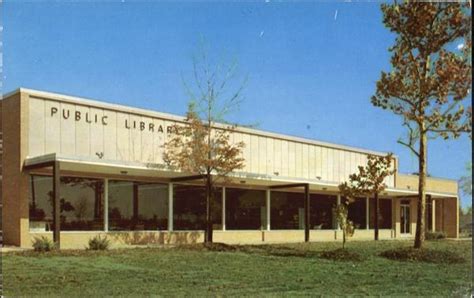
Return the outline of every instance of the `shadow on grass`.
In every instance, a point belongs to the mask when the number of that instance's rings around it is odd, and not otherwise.
[[[365,260],[365,257],[352,249],[344,249],[340,248],[332,250],[318,251],[309,250],[307,245],[302,244],[300,248],[278,245],[231,245],[220,243],[212,243],[210,244],[201,244],[180,246],[179,249],[201,251],[226,252],[237,252],[249,254],[255,254],[274,257],[280,257],[287,258],[285,257],[308,258],[320,258],[333,261],[352,262],[360,262]]]

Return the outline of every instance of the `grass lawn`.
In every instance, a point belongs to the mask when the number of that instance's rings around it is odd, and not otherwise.
[[[429,248],[455,251],[467,260],[460,264],[437,264],[394,261],[377,255],[384,250],[412,245],[411,241],[375,241],[359,242],[348,242],[348,248],[363,255],[363,261],[331,261],[319,257],[319,252],[340,248],[340,243],[321,243],[249,246],[239,247],[234,251],[210,251],[200,246],[185,248],[139,248],[98,252],[88,251],[67,251],[39,254],[32,252],[7,253],[2,256],[3,276],[4,296],[56,295],[65,296],[144,295],[181,296],[263,295],[282,296],[305,295],[411,295],[461,296],[470,294],[471,284],[472,241],[432,241],[425,244]]]

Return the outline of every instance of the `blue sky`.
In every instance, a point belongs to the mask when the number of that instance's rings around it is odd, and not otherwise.
[[[190,80],[191,58],[196,52],[199,38],[203,36],[210,46],[209,56],[237,57],[242,77],[248,75],[244,101],[239,110],[231,119],[243,123],[258,123],[260,129],[375,150],[393,152],[400,157],[400,171],[408,173],[417,172],[417,160],[407,149],[395,142],[404,132],[400,119],[389,112],[374,107],[369,103],[381,70],[389,70],[389,48],[395,37],[383,26],[379,3],[303,2],[285,3],[268,1],[257,2],[237,2],[229,3],[207,2],[160,2],[17,3],[10,1],[3,3],[3,93],[21,87],[51,91],[177,114],[185,114],[187,99],[181,77]],[[454,141],[433,140],[429,145],[428,170],[431,175],[455,179],[466,174],[465,165],[471,158],[471,141],[466,136]],[[470,198],[463,197],[463,205],[471,204]]]

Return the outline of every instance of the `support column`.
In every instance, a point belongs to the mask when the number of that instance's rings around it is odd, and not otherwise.
[[[341,203],[341,196],[339,193],[337,196],[337,205],[339,206]],[[337,225],[336,229],[338,230],[342,230],[340,228],[340,226],[337,222],[336,220],[336,227]]]
[[[138,221],[138,207],[139,209],[138,202],[138,197],[139,187],[137,182],[134,182],[133,185],[133,225],[135,228],[136,230],[136,226]]]
[[[310,201],[309,186],[307,183],[304,187],[305,195],[304,202],[305,222],[305,242],[309,242],[310,238]]]
[[[269,231],[271,230],[271,217],[270,219],[271,213],[271,191],[272,190],[268,189],[266,191],[266,230]]]
[[[106,177],[106,179],[104,179],[104,215],[103,213],[104,221],[104,231],[107,232],[108,232],[109,228],[109,218],[108,205],[109,201],[108,182],[109,181]]]
[[[370,207],[369,209],[370,205],[369,198],[367,195],[366,200],[366,230],[369,230],[370,218]]]
[[[168,230],[169,232],[173,231],[173,183],[168,183]]]
[[[57,248],[60,249],[60,165],[58,161],[55,161],[53,167],[53,198],[54,202],[53,215],[54,228],[53,235],[53,240]]]
[[[436,200],[434,199],[432,199],[432,231],[435,232],[436,230]]]
[[[222,187],[222,230],[225,231],[226,229],[226,187]]]

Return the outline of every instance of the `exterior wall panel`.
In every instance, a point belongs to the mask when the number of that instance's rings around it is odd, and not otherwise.
[[[277,139],[275,139],[274,142],[274,172],[277,173],[279,174],[277,175],[281,175],[282,171],[282,141]]]
[[[117,113],[116,117],[117,137],[117,141],[115,145],[117,149],[117,160],[124,161],[130,161],[131,149],[130,141],[131,143],[130,130],[128,129],[118,129],[126,120],[129,126],[130,120],[129,115],[121,113]]]
[[[104,121],[108,124],[104,126],[104,159],[109,160],[114,160],[118,159],[117,156],[117,125],[113,125],[117,123],[116,112],[104,110],[103,112],[103,116],[108,117]],[[102,118],[101,121],[102,123]]]
[[[60,145],[61,151],[65,153],[65,154],[74,155],[76,154],[76,144],[75,139],[76,133],[75,126],[75,122],[70,120],[75,117],[75,106],[71,104],[61,103],[60,106],[61,110],[57,113],[60,113],[60,135],[61,135],[60,139],[61,143]],[[34,127],[31,128],[34,129]]]
[[[29,154],[32,156],[37,156],[45,154],[45,143],[46,139],[45,135],[46,133],[44,116],[45,114],[45,102],[42,100],[30,99],[30,103],[29,118],[32,123],[36,123],[35,127],[29,127],[29,138],[30,143]]]
[[[45,104],[45,108],[44,113],[47,114],[42,117],[44,122],[45,132],[44,136],[45,138],[45,151],[41,154],[45,154],[57,152],[61,152],[60,149],[61,148],[60,144],[61,140],[60,125],[60,119],[58,114],[56,114],[56,117],[48,117],[52,108],[59,109],[60,107],[58,103],[46,101]],[[35,134],[35,128],[32,126],[30,126],[30,135]],[[35,113],[35,111],[31,111],[31,113]],[[42,111],[37,111],[40,113]]]
[[[290,175],[289,168],[289,145],[288,141],[284,140],[282,140],[281,149],[282,156],[282,160],[281,164],[282,170],[281,176],[288,176]]]
[[[36,124],[30,128],[29,139],[30,137],[29,156],[37,156],[49,153],[59,153],[64,155],[122,161],[127,161],[147,163],[163,163],[162,157],[164,150],[162,146],[167,140],[170,134],[169,128],[175,124],[175,120],[156,118],[146,115],[141,115],[132,111],[126,112],[78,103],[29,97],[30,110],[29,117]],[[318,181],[317,176],[322,181],[338,183],[346,180],[350,174],[356,171],[358,165],[363,165],[366,161],[366,153],[360,153],[349,150],[302,142],[237,131],[233,133],[231,140],[235,142],[242,141],[246,144],[242,155],[245,160],[244,172],[256,174],[274,176],[277,171],[279,176],[294,179],[308,179]],[[389,186],[393,186],[394,178],[389,178]],[[53,108],[57,109],[55,113],[51,113]]]
[[[90,125],[90,155],[94,156],[94,155],[102,159],[104,154],[104,127],[101,122],[103,115],[103,110],[101,109],[91,108],[90,110],[92,115],[93,115],[91,120],[92,122]]]
[[[268,174],[273,175],[274,171],[275,173],[274,166],[275,159],[274,152],[274,140],[270,138],[266,138],[266,170],[264,174]]]
[[[82,156],[86,157],[91,156],[91,150],[90,152],[91,142],[91,136],[90,123],[87,123],[90,112],[90,108],[82,106],[76,106],[75,118],[76,134],[75,133],[76,138],[75,142],[76,146],[76,156]],[[61,149],[52,152],[60,152],[64,154]]]

